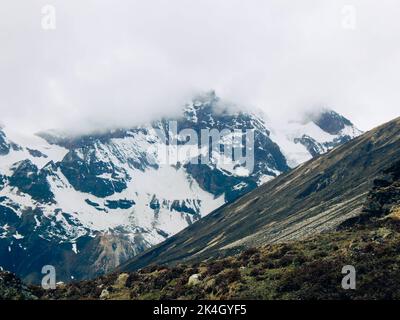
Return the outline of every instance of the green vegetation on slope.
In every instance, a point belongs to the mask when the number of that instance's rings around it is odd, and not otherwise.
[[[149,266],[136,272],[113,273],[91,280],[68,284],[58,285],[56,289],[46,291],[38,287],[25,288],[20,281],[8,273],[0,273],[0,298],[33,298],[33,295],[41,299],[400,299],[400,160],[384,170],[374,180],[361,214],[342,223],[336,231],[326,232],[301,240],[270,244],[248,249],[238,254],[223,258],[210,259],[197,263],[166,266]],[[341,285],[344,276],[341,272],[344,265],[353,265],[356,270],[356,290],[344,290]]]
[[[249,249],[239,255],[219,260],[192,265],[180,265],[173,267],[153,266],[136,272],[107,275],[93,280],[59,286],[55,291],[44,291],[35,287],[34,294],[43,299],[222,299],[400,299],[400,223],[397,216],[391,216],[366,226],[361,226],[354,230],[343,230],[336,232],[323,234],[305,241],[264,246],[258,249]],[[343,265],[353,265],[357,272],[357,290],[345,290],[340,286],[343,276],[341,272]]]
[[[248,249],[237,255],[188,265],[164,266],[150,266],[136,272],[107,275],[94,280],[59,286],[55,291],[34,290],[36,295],[45,299],[275,299],[400,299],[400,162],[395,162],[392,166],[382,171],[369,193],[361,215],[346,221],[335,231],[323,233],[304,240],[264,245],[258,248]],[[344,276],[341,272],[344,265],[353,265],[356,270],[356,290],[344,290],[341,285]]]

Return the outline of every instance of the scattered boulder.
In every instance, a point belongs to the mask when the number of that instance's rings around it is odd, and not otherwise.
[[[188,285],[191,286],[198,285],[200,282],[201,284],[200,275],[201,274],[194,274],[190,276],[188,280]]]
[[[121,273],[118,277],[116,281],[114,286],[117,288],[125,288],[127,283],[128,277],[129,279],[129,274],[127,273]]]
[[[103,289],[101,293],[99,298],[103,300],[108,299],[110,295],[109,291],[107,289]]]

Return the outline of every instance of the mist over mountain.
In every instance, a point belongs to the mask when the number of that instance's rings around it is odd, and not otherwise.
[[[138,300],[244,299],[355,300],[397,299],[399,295],[399,278],[398,261],[400,220],[400,180],[399,141],[400,117],[362,135],[285,173],[234,201],[219,208],[181,232],[128,261],[109,273],[92,279],[70,283],[58,283],[52,291],[33,285],[28,286],[12,273],[0,269],[0,299],[32,299],[55,300],[61,299]],[[346,289],[343,284],[343,270],[349,268],[356,270],[356,290]],[[333,131],[333,126],[325,122],[329,114],[318,117],[319,121]],[[338,115],[331,112],[332,123],[337,123]]]
[[[400,7],[397,0],[291,0],[118,0],[55,1],[31,0],[1,0],[0,21],[0,299],[267,299],[400,299],[400,144],[399,140],[400,70]],[[355,275],[351,288],[342,283],[343,267]]]
[[[396,118],[344,144],[325,154],[307,162],[248,193],[236,201],[219,208],[198,222],[160,244],[120,266],[119,271],[131,271],[154,265],[169,265],[197,263],[234,255],[250,248],[259,248],[264,245],[306,240],[321,233],[333,232],[348,226],[350,234],[357,223],[373,220],[379,222],[390,214],[397,229],[398,212],[400,203],[399,181],[400,137],[400,118]],[[321,280],[317,277],[309,280],[317,282]],[[320,122],[325,123],[325,118],[321,117]],[[325,272],[332,272],[329,267]],[[323,247],[323,243],[316,244]]]
[[[91,277],[111,270],[128,259],[175,234],[225,203],[230,202],[296,166],[358,136],[361,132],[348,120],[332,110],[325,110],[306,121],[292,122],[282,127],[274,127],[262,116],[262,112],[254,113],[232,108],[212,91],[195,97],[181,108],[181,116],[165,118],[128,129],[120,129],[78,136],[62,135],[53,131],[27,136],[4,127],[0,132],[0,232],[1,266],[31,281],[37,281],[43,263],[54,265],[57,269],[59,278],[66,281]],[[250,169],[238,159],[225,161],[224,154],[211,149],[204,150],[201,144],[188,144],[180,131],[190,128],[199,138],[203,130],[229,131],[218,138],[220,143],[225,143],[229,137],[251,131],[255,138],[251,146],[252,165]],[[170,146],[172,138],[177,140],[180,154],[173,162],[165,162],[161,151]],[[205,152],[209,159],[207,163],[193,161]],[[248,152],[245,144],[239,144],[241,154]],[[171,121],[177,125],[177,133],[172,133]],[[155,131],[163,133],[168,139],[164,141]]]
[[[400,73],[398,59],[400,47],[397,40],[399,8],[395,0],[379,3],[378,16],[376,0],[355,0],[350,4],[343,0],[304,1],[295,4],[291,2],[252,0],[245,2],[237,0],[216,2],[211,0],[191,3],[181,0],[155,0],[150,3],[136,0],[124,1],[117,5],[105,0],[90,1],[91,5],[82,5],[81,1],[73,0],[47,4],[39,0],[26,2],[5,0],[0,14],[1,32],[0,86],[2,90],[0,101],[1,121],[6,125],[29,133],[55,128],[80,133],[113,128],[127,128],[165,116],[180,115],[180,107],[196,93],[213,89],[222,97],[238,104],[262,109],[270,118],[287,119],[294,113],[301,113],[311,106],[332,106],[339,113],[350,119],[363,131],[396,117],[400,99],[396,84]],[[42,27],[42,22],[46,17],[46,4],[55,10],[55,29],[47,30]],[[345,22],[349,19],[348,6],[355,15],[354,28],[346,28]]]

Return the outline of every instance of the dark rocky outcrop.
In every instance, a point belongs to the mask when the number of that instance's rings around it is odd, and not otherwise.
[[[37,299],[37,297],[33,295],[30,289],[18,278],[12,273],[5,271],[0,271],[0,300],[28,300]]]
[[[25,160],[15,165],[12,176],[9,177],[9,182],[11,186],[16,187],[23,192],[28,194],[34,199],[41,202],[46,203],[50,203],[54,202],[54,194],[50,191],[50,186],[47,180],[48,173],[45,169],[40,171],[30,160]]]
[[[268,243],[272,243],[303,239],[313,234],[334,230],[345,221],[362,213],[365,204],[369,198],[369,193],[374,187],[374,181],[381,176],[382,170],[391,166],[400,158],[400,118],[396,119],[369,132],[326,154],[309,161],[290,172],[282,175],[247,194],[239,199],[216,210],[203,219],[174,236],[121,266],[120,270],[135,270],[151,264],[175,264],[181,262],[193,262],[238,252],[244,248],[258,246]]]

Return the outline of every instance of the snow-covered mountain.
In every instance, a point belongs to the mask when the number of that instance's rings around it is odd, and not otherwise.
[[[175,119],[163,119],[142,126],[74,137],[47,132],[27,137],[6,127],[0,129],[0,266],[15,272],[29,281],[38,281],[43,264],[56,266],[58,280],[83,279],[110,270],[129,258],[176,233],[225,203],[233,200],[283,172],[360,134],[350,121],[331,110],[323,110],[295,122],[288,122],[283,126],[274,126],[262,114],[240,111],[226,104],[212,92],[196,97],[183,108],[182,116]],[[243,153],[251,151],[254,156],[251,171],[243,161],[227,159],[213,148],[206,148],[199,142],[189,143],[183,129],[191,129],[199,138],[206,129],[228,130],[228,134],[220,135],[220,142],[225,146],[226,141],[238,141]],[[254,134],[254,146],[246,150],[245,130]],[[208,163],[192,161],[207,156]],[[231,135],[240,135],[236,140]],[[165,159],[166,149],[169,157]]]

